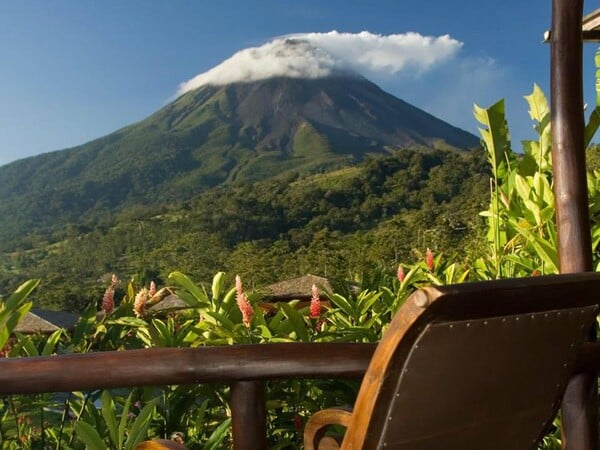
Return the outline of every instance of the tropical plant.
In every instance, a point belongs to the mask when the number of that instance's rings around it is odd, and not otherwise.
[[[538,136],[537,140],[523,141],[523,155],[518,155],[511,149],[504,111],[504,102],[500,101],[486,109],[475,106],[475,117],[485,128],[480,130],[492,170],[490,207],[481,214],[488,220],[489,257],[481,258],[473,265],[477,276],[483,279],[558,273],[557,237],[554,217],[555,209],[552,176],[550,114],[546,98],[540,88],[536,84],[531,95],[524,97],[529,105],[529,113]],[[588,172],[588,181],[593,219],[598,219],[600,172]],[[600,123],[597,118],[600,110],[596,108],[586,129],[586,144],[590,142]],[[595,251],[600,241],[600,223],[595,220],[592,224]]]

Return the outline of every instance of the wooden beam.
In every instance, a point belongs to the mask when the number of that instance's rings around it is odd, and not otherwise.
[[[120,387],[151,386],[170,384],[224,383],[240,381],[293,378],[361,378],[365,373],[376,344],[295,343],[281,344],[247,345],[192,348],[162,348],[63,355],[29,358],[0,358],[0,394],[12,394],[54,392],[62,392]]]
[[[264,389],[263,383],[259,381],[238,381],[231,384],[231,396],[230,403],[232,419],[232,428],[233,446],[235,450],[267,450],[266,427],[266,411]]]
[[[553,0],[553,19],[551,39],[551,85],[552,149],[558,242],[561,273],[583,272],[592,270],[592,260],[585,164],[583,87],[581,13],[583,6],[583,0]]]
[[[592,259],[585,165],[583,91],[583,51],[582,26],[583,0],[552,0],[552,25],[550,38],[551,50],[551,87],[552,149],[559,260],[561,273],[572,273],[592,270]],[[592,373],[583,373],[574,377],[569,384],[564,397],[562,413],[563,435],[563,448],[567,450],[598,450],[598,425],[596,376]]]
[[[298,378],[363,378],[377,344],[291,343],[190,348],[161,348],[24,358],[0,358],[0,394],[29,394],[47,392],[65,392],[119,387],[154,386],[169,384],[230,383],[231,389],[230,405],[232,416],[233,449],[238,450],[266,450],[266,411],[263,380]]]

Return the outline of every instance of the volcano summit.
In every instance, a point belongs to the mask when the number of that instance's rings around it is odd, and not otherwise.
[[[306,39],[286,38],[258,48],[240,52],[229,60],[181,85],[179,97],[146,119],[81,146],[28,158],[0,167],[0,217],[11,219],[1,224],[7,235],[20,235],[23,222],[29,229],[55,225],[55,218],[73,222],[90,211],[114,211],[126,206],[186,200],[205,189],[219,185],[262,179],[288,172],[303,173],[326,170],[360,161],[366,154],[418,146],[443,148],[468,149],[478,145],[479,139],[385,92],[355,71],[352,64],[342,61],[333,53],[318,47]],[[454,47],[452,40],[442,37],[425,44],[434,52]]]

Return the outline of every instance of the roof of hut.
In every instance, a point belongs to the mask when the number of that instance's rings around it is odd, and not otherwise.
[[[269,285],[264,288],[264,294],[267,299],[271,301],[285,301],[295,299],[303,300],[310,299],[312,295],[312,288],[313,284],[317,286],[321,299],[328,299],[327,292],[335,291],[333,286],[338,285],[340,282],[329,278],[308,274],[303,276],[291,279],[285,280]],[[343,282],[342,283],[352,287],[349,283]]]
[[[72,329],[76,324],[79,316],[73,313],[64,311],[55,311],[39,309],[33,309],[21,319],[13,331],[26,334],[39,333],[48,334],[60,329]]]
[[[161,300],[149,307],[147,311],[152,314],[163,313],[167,313],[181,310],[191,308],[188,304],[176,295],[174,294],[170,294],[165,297]]]

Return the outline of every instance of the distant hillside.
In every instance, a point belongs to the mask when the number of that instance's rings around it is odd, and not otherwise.
[[[423,149],[419,148],[369,156],[359,164],[312,175],[287,173],[256,182],[220,186],[206,190],[190,201],[157,208],[153,205],[132,207],[99,221],[58,230],[50,238],[35,234],[17,244],[16,251],[0,252],[0,292],[9,292],[22,280],[33,277],[43,279],[35,298],[38,306],[77,309],[100,301],[110,275],[114,272],[122,279],[148,284],[152,279],[162,286],[171,270],[179,270],[207,283],[218,270],[242,275],[248,286],[269,284],[278,280],[313,273],[344,279],[384,267],[388,274],[394,274],[399,262],[410,264],[428,247],[445,253],[448,262],[457,254],[462,262],[483,240],[478,239],[482,218],[477,214],[486,207],[489,195],[487,188],[489,175],[483,152],[461,152]]]
[[[310,80],[281,78],[222,86],[205,86],[187,93],[144,120],[81,146],[21,160],[0,168],[0,242],[4,247],[13,239],[35,230],[54,229],[85,218],[97,218],[109,212],[136,205],[156,205],[188,199],[210,187],[263,179],[286,172],[305,173],[328,170],[360,161],[366,154],[414,145],[435,148],[467,149],[478,145],[477,137],[450,125],[385,92],[364,78],[345,76]]]

